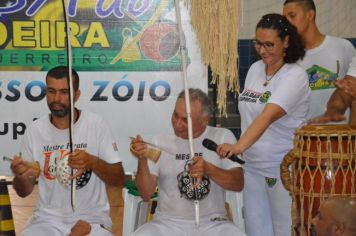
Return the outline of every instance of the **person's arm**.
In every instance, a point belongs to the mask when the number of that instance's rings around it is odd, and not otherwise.
[[[353,100],[356,99],[356,77],[350,76],[351,75],[346,75],[343,80],[339,80],[335,82],[335,84],[337,88],[342,90],[343,92],[349,96],[349,97],[345,99],[351,100],[349,99]]]
[[[36,179],[36,174],[33,168],[28,165],[24,160],[19,157],[16,156],[12,162],[10,167],[14,175],[13,184],[13,186],[17,194],[21,197],[25,197],[32,193],[33,190],[35,185]]]
[[[352,103],[351,107],[350,114],[349,124],[355,126],[356,126],[356,101],[355,99]]]
[[[124,171],[121,162],[110,164],[103,160],[80,149],[76,149],[73,153],[69,155],[68,163],[70,167],[74,169],[78,169],[78,172],[71,178],[74,178],[82,174],[86,169],[90,169],[105,183],[110,185],[119,186],[123,186],[124,175]]]
[[[344,114],[347,109],[351,106],[356,96],[356,78],[351,76],[347,75],[344,79],[336,81],[335,84],[337,88],[332,94],[329,99],[327,104],[325,113],[321,116],[310,119],[307,123],[320,123],[337,122],[345,120],[345,116]],[[351,114],[355,112],[356,107],[354,104],[353,106]],[[352,121],[352,117],[351,115],[350,124]]]
[[[355,78],[348,75],[342,80],[336,81],[335,84],[337,88],[333,93],[330,98],[327,104],[326,112],[325,112],[324,116],[333,118],[335,117],[337,118],[344,115],[346,109],[350,107],[354,99],[351,95],[355,93],[355,97],[356,95],[356,84],[354,84],[354,81],[356,81],[356,78]]]
[[[206,175],[210,178],[216,183],[223,188],[227,190],[236,191],[242,191],[244,184],[243,172],[241,167],[237,167],[225,170],[214,165],[209,162],[205,161],[202,157],[194,157],[192,163],[189,167],[189,174],[193,177],[197,178],[202,178],[202,176]]]
[[[343,106],[345,110],[349,107],[351,107],[350,111],[350,115],[349,124],[352,125],[356,125],[356,101],[355,103],[356,95],[356,77],[348,75],[344,78],[345,79],[335,82],[337,89],[336,91],[341,91],[343,94],[342,98]]]
[[[240,138],[236,144],[222,144],[218,146],[217,151],[218,154],[223,157],[229,157],[235,154],[240,154],[242,153],[251,146],[262,136],[265,131],[271,124],[285,115],[286,113],[280,106],[272,103],[268,103],[265,107],[261,114],[257,116],[255,120],[251,124]]]
[[[352,102],[352,98],[345,93],[342,89],[336,89],[331,96],[327,104],[325,112],[321,118],[320,122],[322,123],[331,122],[335,122],[345,120],[345,118],[344,114],[348,107],[350,107],[350,106]]]
[[[149,169],[148,164],[148,160],[145,158],[140,158],[138,161],[137,176],[136,174],[135,182],[138,190],[142,198],[146,201],[148,201],[152,196],[154,192],[157,185],[157,176],[151,175]]]
[[[138,135],[131,143],[130,145],[130,149],[133,155],[135,155],[138,159],[138,163],[137,172],[136,176],[135,181],[136,186],[142,198],[146,201],[148,201],[152,196],[154,192],[157,185],[157,176],[151,174],[149,169],[147,157],[146,159],[145,154],[147,149],[147,145],[143,142],[142,137]]]

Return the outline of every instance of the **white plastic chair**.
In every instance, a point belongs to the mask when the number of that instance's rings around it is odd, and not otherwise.
[[[241,192],[226,191],[226,201],[229,205],[232,215],[232,219],[234,224],[238,226],[241,230],[241,231],[245,232],[244,212],[243,199],[243,193]]]
[[[147,211],[148,205],[141,197],[137,196],[135,196],[129,193],[127,188],[123,188],[122,192],[124,203],[123,225],[123,229],[122,234],[124,236],[130,236],[138,227],[146,222]]]

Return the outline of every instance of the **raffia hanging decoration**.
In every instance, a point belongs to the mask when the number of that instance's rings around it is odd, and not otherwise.
[[[220,114],[227,116],[226,107],[226,100],[227,92],[229,91],[239,93],[238,70],[238,54],[237,50],[238,38],[238,0],[188,0],[190,5],[192,25],[197,34],[198,42],[202,52],[203,63],[211,67],[212,73],[212,84],[216,84],[218,92],[217,93],[217,101],[216,101]]]

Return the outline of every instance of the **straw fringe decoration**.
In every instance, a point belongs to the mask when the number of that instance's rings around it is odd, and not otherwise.
[[[212,84],[216,84],[218,92],[216,101],[220,114],[227,116],[226,107],[226,97],[228,91],[237,93],[239,92],[238,71],[238,55],[237,51],[238,37],[238,0],[186,0],[190,5],[192,25],[197,34],[198,42],[202,52],[203,63],[211,67],[212,73]]]

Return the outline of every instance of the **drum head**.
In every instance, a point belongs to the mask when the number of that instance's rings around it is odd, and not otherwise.
[[[306,125],[298,129],[296,129],[295,133],[296,135],[307,136],[315,137],[326,136],[336,137],[341,136],[356,135],[356,126],[346,125]]]

